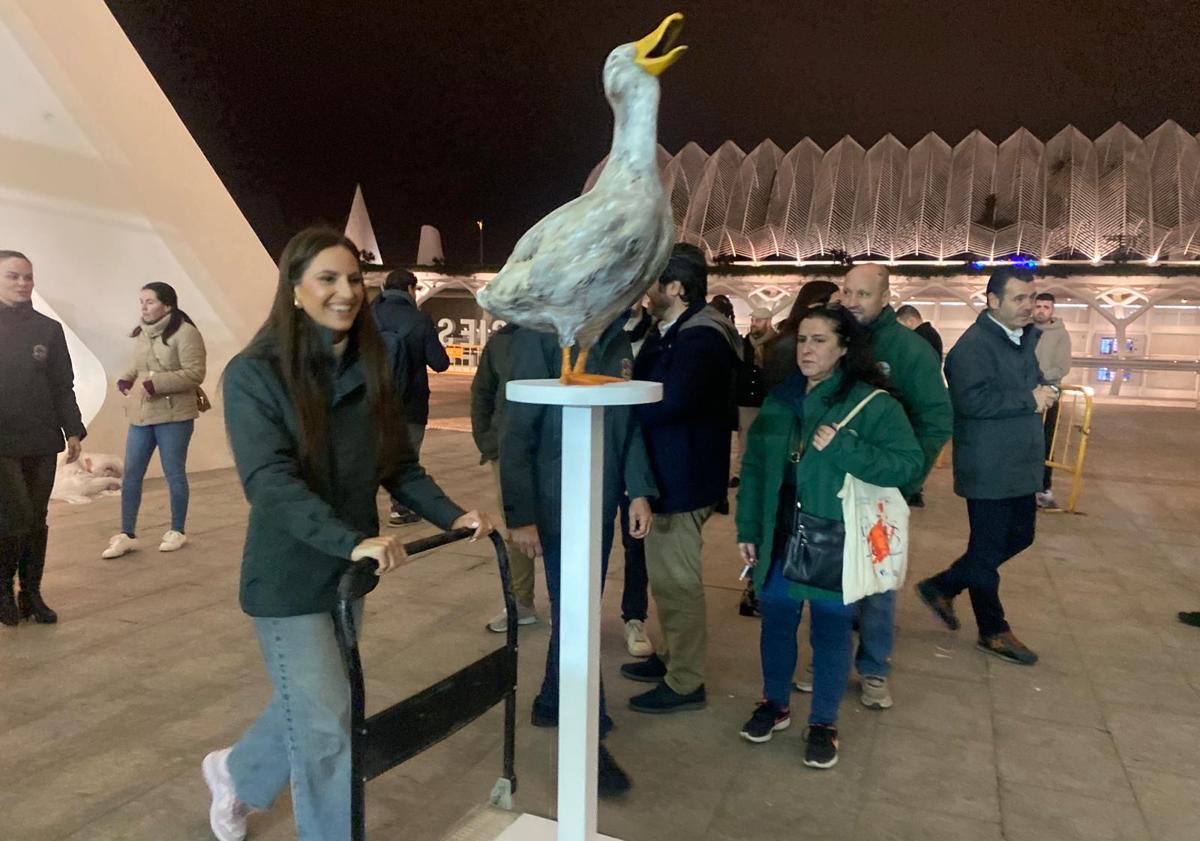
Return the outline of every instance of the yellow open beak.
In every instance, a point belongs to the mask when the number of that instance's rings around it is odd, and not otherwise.
[[[658,76],[673,64],[688,47],[684,46],[672,47],[683,25],[684,15],[678,12],[666,17],[655,30],[634,44],[636,53],[635,60],[645,71],[654,76]]]

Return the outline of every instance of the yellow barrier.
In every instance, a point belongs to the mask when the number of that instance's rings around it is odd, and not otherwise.
[[[1071,471],[1071,490],[1065,507],[1047,510],[1075,513],[1083,485],[1082,474],[1090,431],[1093,408],[1093,389],[1085,386],[1062,385],[1058,403],[1059,409],[1052,435],[1049,457],[1044,464],[1053,469]]]

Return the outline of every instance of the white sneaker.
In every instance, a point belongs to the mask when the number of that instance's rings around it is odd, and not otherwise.
[[[1057,508],[1058,506],[1051,491],[1042,491],[1035,494],[1038,508],[1045,509],[1050,509]]]
[[[645,630],[643,621],[634,619],[625,623],[627,650],[631,656],[642,658],[648,657],[654,653],[654,648]]]
[[[246,817],[252,810],[238,800],[227,766],[228,757],[232,748],[209,753],[202,762],[202,774],[212,796],[210,808],[210,826],[215,837],[220,841],[244,841],[246,834]]]
[[[878,676],[861,676],[861,694],[860,698],[862,705],[870,709],[883,710],[893,707],[893,700],[889,690],[887,677]]]
[[[518,626],[524,626],[536,624],[538,619],[534,608],[531,604],[527,606],[517,603]],[[508,624],[507,613],[504,609],[490,621],[486,625],[487,630],[496,633],[506,633]]]
[[[187,538],[185,534],[173,530],[169,530],[164,534],[161,542],[158,548],[160,552],[171,552],[176,551],[184,546],[187,542]]]
[[[138,544],[137,540],[123,533],[119,533],[111,538],[107,547],[100,556],[104,559],[113,559],[118,558],[138,548]]]
[[[803,677],[799,678],[794,681],[794,688],[798,691],[804,693],[813,693],[813,669],[811,663],[806,669]]]

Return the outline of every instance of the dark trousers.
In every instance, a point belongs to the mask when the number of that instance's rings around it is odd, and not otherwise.
[[[1048,462],[1051,457],[1055,426],[1059,415],[1059,405],[1057,400],[1045,414],[1044,426],[1045,448],[1045,458]],[[1044,476],[1042,490],[1047,492],[1051,490],[1052,476],[1052,469],[1046,465],[1044,472]]]
[[[622,619],[626,622],[633,620],[646,621],[648,613],[648,578],[643,540],[631,537],[629,531],[629,498],[623,495],[620,502],[620,518],[621,534],[625,560],[622,600]]]
[[[19,572],[22,589],[30,593],[39,591],[45,560],[47,541],[47,510],[56,470],[56,455],[20,457],[0,457],[0,485],[6,510],[0,520],[0,588],[11,588],[14,574]]]
[[[560,535],[543,534],[541,538],[546,582],[551,608],[551,631],[542,685],[533,703],[534,709],[541,715],[557,719],[559,706],[559,662],[561,622],[560,615],[560,602],[562,571],[561,563],[562,551]],[[610,521],[602,527],[601,566],[601,592],[607,575],[608,561],[613,541],[613,529]],[[603,684],[601,680],[599,704],[599,736],[603,740],[614,725],[608,714]]]
[[[970,533],[967,551],[950,567],[931,580],[939,594],[951,598],[968,589],[980,636],[991,636],[1009,630],[999,596],[999,566],[1031,545],[1034,539],[1037,505],[1034,495],[1002,499],[967,499]]]

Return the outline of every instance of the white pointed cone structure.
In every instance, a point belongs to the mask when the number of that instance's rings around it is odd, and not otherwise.
[[[361,185],[356,185],[355,191],[350,212],[348,216],[344,234],[355,243],[360,251],[360,256],[364,262],[375,264],[383,264],[383,260],[367,210]]]
[[[89,426],[88,449],[120,454],[127,427],[122,400],[110,383],[130,363],[129,331],[137,321],[136,293],[147,281],[166,281],[176,288],[180,301],[205,338],[208,353],[206,391],[219,404],[218,376],[232,355],[242,349],[265,318],[278,280],[273,261],[102,0],[75,0],[65,3],[36,0],[0,0],[0,98],[4,111],[0,145],[0,247],[25,251],[33,260],[38,294],[88,350],[77,355],[77,390],[86,405],[89,392],[102,399]],[[230,464],[222,423],[217,420],[197,423],[189,455],[189,469],[205,470]]]
[[[436,227],[429,225],[421,225],[417,259],[417,265],[424,266],[432,266],[444,263],[444,254],[440,232]]]

